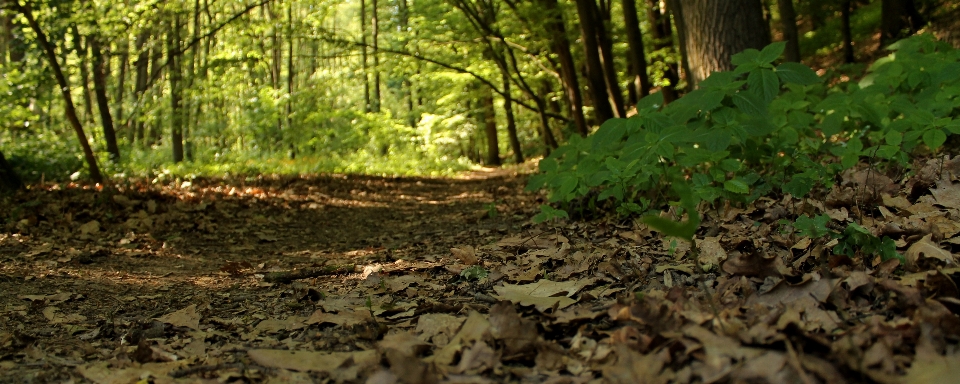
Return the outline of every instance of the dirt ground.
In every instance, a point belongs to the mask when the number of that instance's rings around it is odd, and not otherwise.
[[[121,183],[108,188],[69,184],[33,185],[29,191],[4,199],[0,240],[0,382],[308,382],[431,383],[544,382],[559,383],[776,382],[780,383],[929,382],[956,377],[960,364],[960,274],[956,268],[957,200],[938,189],[889,195],[876,204],[884,210],[865,213],[859,200],[828,199],[846,194],[842,189],[818,202],[763,199],[748,207],[733,207],[705,220],[698,238],[698,265],[686,243],[664,238],[638,222],[611,217],[587,222],[530,223],[544,197],[524,191],[525,175],[501,170],[448,179],[323,176]],[[905,230],[892,235],[913,264],[906,267],[868,255],[858,258],[831,256],[820,241],[776,231],[778,220],[797,211],[821,211],[840,222],[858,220],[869,229],[883,228],[892,221]],[[873,181],[850,176],[849,189]]]

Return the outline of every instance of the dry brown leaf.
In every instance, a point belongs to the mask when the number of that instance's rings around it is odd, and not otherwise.
[[[476,249],[473,247],[468,245],[463,247],[455,248],[450,248],[451,253],[460,261],[464,264],[469,265],[475,265],[479,263],[479,259],[476,254]]]
[[[955,265],[956,261],[951,253],[939,247],[936,243],[931,240],[932,235],[928,234],[918,241],[910,246],[905,253],[908,268],[915,268],[922,258],[934,258],[948,265]]]
[[[369,367],[377,364],[378,356],[375,350],[351,352],[335,352],[329,353],[310,351],[299,351],[264,349],[252,349],[247,351],[249,357],[258,364],[266,367],[286,369],[298,371],[309,371],[331,373],[336,370],[342,370],[352,366]]]
[[[533,305],[542,312],[555,306],[560,310],[576,302],[571,297],[585,287],[594,283],[595,279],[586,279],[557,282],[543,279],[537,282],[523,285],[506,284],[493,288],[499,294],[493,296],[499,299],[511,301],[515,304],[527,306]]]
[[[514,305],[506,302],[500,302],[490,308],[489,317],[491,335],[496,339],[502,341],[504,346],[504,359],[513,359],[533,352],[538,335],[537,327],[535,322],[521,318],[517,313]]]
[[[351,310],[345,310],[338,313],[326,313],[321,310],[317,310],[306,320],[305,324],[320,324],[327,323],[339,325],[346,327],[350,327],[356,325],[372,321],[372,316],[368,310],[359,310],[355,311]]]
[[[193,304],[180,310],[161,316],[157,320],[174,326],[192,328],[190,329],[199,330],[199,323],[201,316],[196,310],[196,305]]]

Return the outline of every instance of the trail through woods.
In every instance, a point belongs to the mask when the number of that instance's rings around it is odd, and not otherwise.
[[[0,372],[2,382],[256,382],[479,383],[492,382],[611,383],[724,382],[832,383],[854,382],[909,383],[953,382],[960,373],[960,276],[956,263],[960,187],[954,183],[960,164],[949,161],[924,168],[947,178],[910,179],[911,190],[867,170],[852,172],[821,200],[769,199],[708,214],[697,236],[703,270],[698,271],[687,244],[662,237],[636,222],[612,218],[533,225],[530,221],[544,197],[523,191],[526,176],[505,171],[479,172],[455,179],[331,176],[196,180],[186,183],[131,182],[110,188],[66,184],[37,186],[6,201],[3,210],[16,218],[0,230]],[[822,241],[778,232],[778,220],[798,212],[824,212],[838,222],[858,221],[866,228],[892,236],[908,261],[907,269],[875,257],[833,256]]]

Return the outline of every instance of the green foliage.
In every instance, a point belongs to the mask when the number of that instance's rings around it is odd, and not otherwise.
[[[858,254],[869,255],[879,255],[882,260],[895,259],[899,260],[901,265],[905,264],[905,258],[896,251],[896,246],[894,240],[886,236],[881,239],[871,233],[865,228],[855,223],[850,223],[846,228],[843,233],[838,236],[840,241],[833,249],[835,254],[840,254],[852,257]]]
[[[886,161],[908,168],[911,153],[918,151],[939,151],[949,135],[960,133],[960,122],[954,119],[960,103],[960,52],[924,34],[904,40],[890,47],[896,52],[872,65],[863,81],[827,87],[811,69],[799,63],[774,63],[785,47],[779,42],[760,50],[747,50],[734,56],[735,71],[715,73],[701,83],[700,88],[665,107],[659,93],[640,99],[635,117],[608,120],[592,135],[584,139],[575,138],[540,162],[540,173],[532,178],[527,189],[547,189],[550,202],[566,205],[577,201],[581,207],[614,207],[620,215],[638,214],[648,209],[659,210],[664,201],[678,200],[682,195],[667,187],[667,180],[688,179],[691,195],[712,205],[721,200],[746,204],[770,192],[788,193],[796,197],[805,197],[819,185],[829,187],[836,174],[867,158]],[[545,208],[538,218],[563,216]],[[814,231],[816,226],[806,225],[805,230]]]
[[[466,268],[460,272],[460,276],[465,279],[470,280],[480,280],[488,276],[489,272],[482,267],[477,265]]]

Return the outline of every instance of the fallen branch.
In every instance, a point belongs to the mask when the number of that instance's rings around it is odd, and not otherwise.
[[[355,272],[355,265],[351,264],[346,264],[342,265],[330,265],[319,268],[301,269],[287,271],[273,272],[265,274],[264,281],[270,283],[288,283],[296,280],[324,276],[346,274]]]

